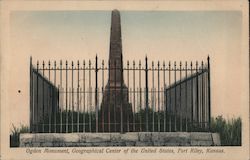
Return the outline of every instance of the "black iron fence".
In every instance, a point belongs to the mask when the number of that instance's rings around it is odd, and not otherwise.
[[[37,132],[54,131],[54,127],[51,127],[56,124],[56,122],[54,118],[59,109],[59,106],[58,101],[59,91],[55,85],[50,81],[50,72],[48,79],[44,76],[44,71],[43,69],[41,74],[39,69],[34,69],[31,65],[30,76],[30,95],[31,93],[30,102],[30,113],[31,130]],[[45,125],[48,124],[50,125]]]
[[[157,132],[196,131],[209,131],[210,127],[211,108],[210,101],[210,73],[209,56],[206,63],[180,63],[150,62],[145,58],[144,64],[140,61],[132,63],[128,61],[124,66],[122,59],[114,64],[122,64],[120,68],[100,60],[96,57],[95,62],[87,61],[67,62],[59,61],[59,63],[55,61],[46,63],[37,61],[37,64],[33,65],[31,58],[30,65],[30,126],[31,132],[55,132],[59,133],[80,132],[140,132],[144,131]],[[109,78],[115,74],[120,74],[120,78],[112,78],[115,82],[113,88]],[[105,103],[108,110],[104,110]],[[116,97],[110,99],[111,96]]]

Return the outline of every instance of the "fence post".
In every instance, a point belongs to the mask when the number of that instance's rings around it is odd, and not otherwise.
[[[203,76],[204,78],[203,71],[203,60],[201,63],[201,113],[202,119],[201,117],[202,125],[202,126],[200,127],[205,128],[205,122],[204,124],[205,120],[204,118],[205,114],[204,116],[205,111],[204,106],[204,83]]]
[[[163,92],[163,108],[164,116],[164,120],[163,125],[164,123],[163,127],[164,125],[164,132],[166,132],[166,117],[167,119],[166,112],[166,108],[167,106],[166,101],[167,103],[166,96],[167,98],[166,93],[166,88],[165,73],[165,68],[166,70],[165,65],[165,61],[163,61],[163,85],[164,83]]]
[[[56,106],[57,106],[57,114],[59,114],[58,116],[59,116],[60,119],[60,108],[59,107],[61,107],[59,106],[59,94],[61,94],[59,92],[61,92],[59,91],[59,85],[58,84],[57,95],[56,96],[57,96],[57,103],[56,103]],[[56,130],[56,133],[60,133],[60,123],[59,124],[57,124],[57,126],[56,127],[58,127],[58,131]],[[56,121],[58,123],[58,121]],[[61,121],[59,120],[59,121]],[[59,125],[59,126],[58,126]]]
[[[71,125],[72,123],[71,127],[71,131],[73,134],[74,130],[74,74],[73,73],[74,69],[74,65],[73,60],[71,66],[72,64],[72,77],[71,81],[72,91],[71,96],[72,94],[72,104],[71,119]]]
[[[121,120],[120,124],[120,128],[121,126],[120,132],[123,133],[123,106],[122,101],[123,103],[122,99],[123,101],[123,79],[121,79],[120,85],[121,89],[120,87],[121,91],[120,104],[121,105],[120,108],[120,122]],[[120,66],[121,65],[120,67],[121,71],[121,78],[123,78],[123,59],[121,58],[123,58],[121,54]]]
[[[60,106],[60,133],[62,133],[62,122],[63,124],[62,119],[63,105],[63,101],[61,105],[59,102]],[[60,82],[59,95],[60,93],[61,92],[60,89],[62,90],[62,60],[60,60]],[[61,101],[60,96],[59,97],[60,102]],[[63,94],[62,92],[61,94]]]
[[[140,109],[139,113],[140,121],[140,133],[142,130],[142,117],[141,113],[142,109],[142,103],[141,105],[142,100],[141,93],[142,95],[141,88],[141,60],[139,60],[139,105]]]
[[[55,134],[57,131],[56,127],[57,129],[57,103],[58,102],[54,101],[54,106],[55,104],[54,109],[54,130]],[[56,88],[56,61],[54,61],[54,85]],[[53,92],[55,94],[54,89]],[[53,96],[55,97],[55,95]]]
[[[155,103],[156,99],[155,101],[155,96],[154,81],[154,61],[152,61],[152,91],[151,89],[152,93],[151,91],[152,97],[152,101],[151,99],[152,103],[151,102],[152,106],[152,132],[154,132],[155,120],[154,116],[155,108]]]
[[[175,80],[174,84],[175,88],[174,86],[175,95],[174,98],[175,104],[174,108],[175,106],[174,113],[174,124],[175,122],[174,126],[174,130],[176,133],[177,129],[177,116],[176,118],[177,114],[177,107],[176,102],[177,104],[177,99],[176,84],[176,60],[174,63],[174,82]]]
[[[181,89],[182,81],[181,83],[182,79],[182,63],[180,60],[180,67],[179,65],[180,69],[179,67],[180,75],[180,88],[179,93],[180,99],[179,103],[180,117],[180,123],[179,121],[180,128],[180,130],[182,133],[183,123],[182,116],[183,118],[182,113],[182,107],[181,102],[182,104],[182,97],[181,99],[182,94],[180,93],[182,93]]]
[[[85,59],[83,62],[83,118],[82,116],[83,120],[83,132],[86,132],[86,122],[85,124],[86,120],[86,111],[85,110],[86,100],[85,96],[86,98],[85,84]]]
[[[200,112],[199,107],[199,81],[198,77],[199,79],[198,68],[198,61],[196,61],[196,105],[197,109],[196,107],[197,116],[196,114],[197,117],[196,122],[197,120],[197,124],[198,128],[200,124],[199,117],[200,119],[199,112]]]
[[[95,64],[96,62],[95,71],[95,111],[96,109],[95,113],[96,115],[95,114],[96,118],[96,132],[98,132],[98,109],[97,98],[98,94],[97,96],[98,81],[98,59],[96,54],[95,62],[96,60]]]
[[[49,90],[49,106],[48,104],[49,110],[48,108],[49,116],[49,133],[51,133],[51,108],[52,110],[51,105],[52,107],[51,103],[52,105],[51,100],[52,102],[51,95],[51,87]],[[50,59],[48,63],[49,69],[48,67],[49,76],[48,74],[49,78],[49,82],[50,80],[50,64],[51,66]]]
[[[37,74],[36,78],[37,80],[37,82],[36,86],[37,84],[36,89],[37,89],[36,92],[37,96],[36,94],[37,101],[35,102],[37,102],[36,107],[36,118],[35,116],[36,122],[36,133],[38,133],[38,124],[39,126],[38,121],[38,112],[39,98],[38,94],[39,88],[39,83],[38,85],[39,81],[38,74]],[[39,61],[37,61],[37,70],[36,68],[37,73],[39,72]]]
[[[110,84],[111,69],[111,63],[109,59],[108,63],[109,73],[108,88],[108,131],[110,132],[111,129],[110,124],[111,123],[110,118],[110,107],[111,109],[110,105],[110,101],[111,95],[110,90],[110,86],[111,82]]]
[[[157,72],[157,78],[158,76],[157,81],[157,87],[158,87],[157,91],[158,89],[157,93],[157,97],[158,101],[157,99],[158,106],[157,117],[158,121],[157,124],[158,128],[157,129],[159,133],[160,131],[160,63],[158,60],[157,67],[158,65]]]
[[[92,95],[91,80],[91,62],[89,59],[89,69],[88,67],[89,73],[89,98],[88,96],[89,100],[89,105],[88,103],[89,107],[88,105],[89,111],[89,132],[92,132],[92,121],[91,123],[92,119],[91,117],[92,115],[91,111],[92,112],[91,106],[92,108]]]
[[[146,104],[145,103],[146,107],[146,130],[148,133],[148,59],[146,55],[145,62],[145,83],[146,95],[145,99],[146,98],[145,102]]]
[[[173,131],[172,130],[172,113],[171,98],[171,63],[169,60],[169,87],[168,88],[169,92],[168,90],[169,94],[169,132]]]
[[[42,99],[43,113],[42,112],[43,118],[42,131],[44,134],[44,114],[45,116],[44,111],[44,106],[45,108],[44,99],[44,79],[42,82]],[[45,63],[43,60],[42,65],[42,76],[44,77]]]
[[[193,77],[191,80],[191,120],[190,131],[193,131],[193,108],[194,110],[193,106],[194,108],[193,103]],[[192,64],[193,66],[192,62],[192,60],[190,65],[191,67],[191,75],[193,75],[193,71]]]
[[[32,60],[32,56],[30,56],[30,133],[33,133],[33,73]]]
[[[129,61],[127,61],[127,80],[128,92],[127,96],[128,96],[127,98],[129,103],[129,94],[130,94],[129,89]],[[130,121],[130,119],[129,121],[130,116],[131,115],[127,114],[127,132],[129,132],[130,128],[129,130],[130,124],[129,126]],[[127,111],[127,113],[131,113],[128,111]],[[126,108],[128,109],[128,107]]]
[[[188,107],[187,103],[188,105],[187,100],[187,69],[188,71],[187,66],[187,60],[185,63],[185,80],[186,78],[185,83],[185,107],[186,111],[185,116],[185,130],[187,133],[188,129],[188,119],[187,114],[188,116],[187,112],[188,114]]]
[[[135,100],[135,61],[133,61],[133,109],[134,107],[133,116],[133,131],[135,131],[135,105],[136,107]]]
[[[106,104],[104,97],[104,92],[105,94],[104,89],[104,60],[102,60],[102,91],[103,101],[102,99],[103,103],[104,106],[105,102]],[[104,132],[105,131],[104,120],[105,120],[104,117],[104,107],[103,105],[101,110],[102,111],[101,115],[102,113],[102,131]]]
[[[210,58],[208,55],[207,59],[208,67],[208,109],[209,107],[208,111],[208,115],[209,127],[209,131],[211,131],[211,101],[210,97],[211,99],[210,86]]]
[[[66,130],[65,128],[67,134],[68,132],[68,63],[66,59],[66,126],[65,124]]]
[[[79,98],[80,100],[79,95],[79,88],[80,90],[79,83],[79,64],[80,66],[79,61],[78,59],[77,64],[77,132],[79,132],[79,113],[80,109],[79,109],[80,107]]]
[[[116,92],[117,86],[116,88],[117,84],[117,76],[116,78],[117,74],[116,76],[117,72],[117,63],[115,59],[114,64],[114,82],[115,80],[114,87],[114,94],[113,96],[112,94],[112,99],[113,101],[113,97],[114,95],[114,103],[113,107],[114,105],[113,112],[113,116],[114,130],[116,133],[116,124],[117,126],[116,122],[117,124],[116,119],[116,110],[117,106],[116,108],[117,103],[116,99],[117,101],[116,95],[117,97],[117,92],[116,94],[117,90]]]

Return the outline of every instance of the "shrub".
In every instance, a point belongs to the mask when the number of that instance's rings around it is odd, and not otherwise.
[[[20,133],[28,133],[29,131],[29,127],[22,124],[21,124],[19,128],[17,127],[12,124],[12,126],[10,138],[10,147],[19,147],[19,142],[20,144],[19,137]]]
[[[221,116],[217,116],[219,117],[213,118],[211,120],[211,131],[214,132],[218,132],[220,135],[221,141],[221,145],[226,146],[241,146],[241,139],[242,125],[242,121],[240,117],[236,118],[228,119],[230,120],[226,120]]]

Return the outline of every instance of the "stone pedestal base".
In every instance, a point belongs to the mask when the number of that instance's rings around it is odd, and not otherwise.
[[[128,91],[127,87],[123,84],[122,91],[120,86],[116,87],[107,85],[104,94],[101,105],[101,115],[100,115],[102,123],[104,128],[104,132],[125,132],[132,131],[133,121],[132,122],[133,118],[132,106],[128,99]],[[100,130],[102,131],[102,127]]]
[[[220,146],[220,137],[218,133],[193,132],[129,132],[124,134],[116,133],[47,133],[25,134],[20,134],[20,147],[92,147],[97,146],[101,147],[110,146]]]

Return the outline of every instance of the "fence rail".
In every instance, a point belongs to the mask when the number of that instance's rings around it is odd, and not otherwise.
[[[209,131],[210,127],[211,108],[210,97],[210,61],[208,56],[207,63],[189,63],[153,62],[150,64],[146,56],[144,64],[140,61],[127,62],[125,66],[122,61],[116,63],[122,63],[121,67],[100,61],[96,57],[95,62],[87,61],[78,62],[58,61],[51,62],[51,61],[33,64],[31,57],[30,64],[30,131],[35,133],[46,132],[68,133],[71,132],[140,132],[144,131],[161,132],[190,131]],[[111,90],[115,97],[112,102],[107,102],[108,106],[115,105],[106,112],[102,107],[105,101],[108,101],[110,95],[104,93],[111,93]],[[116,74],[120,73],[120,78],[114,78],[114,88],[110,87],[110,73]],[[122,104],[117,101],[126,101],[127,105]],[[131,108],[131,113],[125,109]]]

